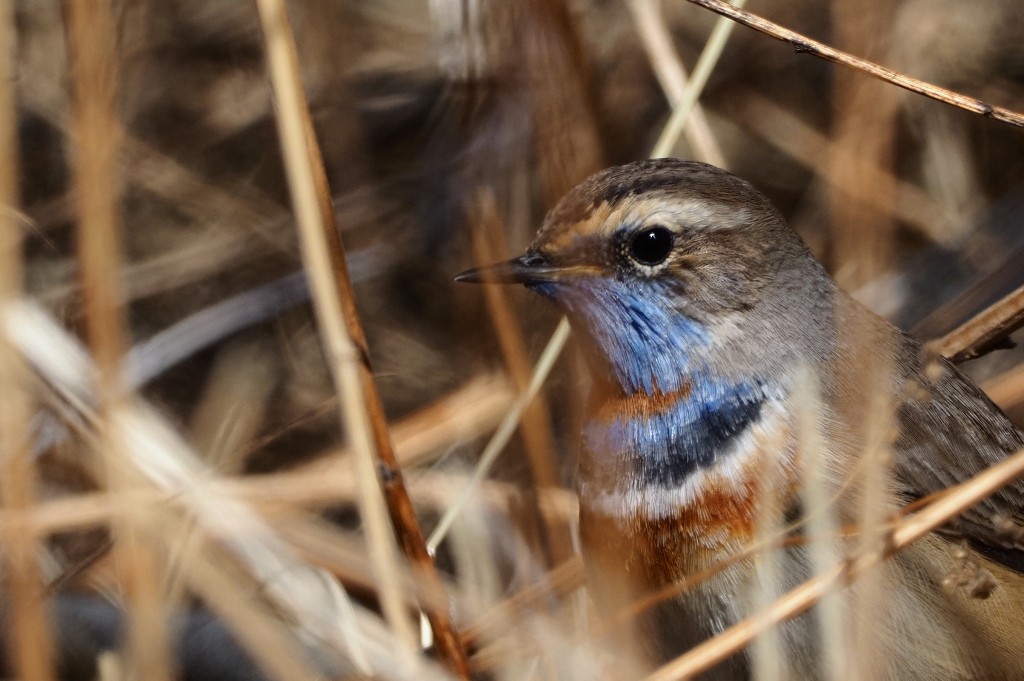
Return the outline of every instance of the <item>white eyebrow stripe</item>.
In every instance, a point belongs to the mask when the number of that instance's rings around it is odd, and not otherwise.
[[[712,227],[725,229],[735,225],[745,224],[752,218],[747,208],[721,203],[698,197],[689,197],[678,199],[663,195],[655,197],[634,198],[622,212],[621,217],[615,225],[604,225],[610,233],[623,225],[632,223],[641,226],[662,225],[678,233],[690,227]]]

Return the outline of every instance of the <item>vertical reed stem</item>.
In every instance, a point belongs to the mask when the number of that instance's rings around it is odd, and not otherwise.
[[[3,547],[8,609],[5,629],[15,676],[32,681],[47,681],[55,678],[52,645],[44,603],[45,587],[37,562],[38,534],[25,518],[5,523],[0,538]],[[17,81],[17,43],[13,3],[1,3],[0,8],[0,319],[7,317],[22,288],[21,226],[17,209],[19,203],[17,117],[14,85]],[[0,498],[4,511],[15,516],[32,508],[35,501],[35,472],[31,453],[29,424],[33,407],[26,366],[5,333],[0,333]]]
[[[256,0],[264,35],[277,115],[277,123],[305,262],[331,372],[341,399],[342,419],[354,449],[358,472],[364,481],[378,479],[396,534],[413,567],[433,595],[443,594],[443,585],[427,548],[394,454],[381,403],[370,368],[365,338],[358,316],[334,215],[328,184],[302,87],[295,45],[286,10],[281,0]],[[395,538],[387,527],[380,497],[369,493],[365,484],[359,486],[361,507],[371,553],[380,576],[382,603],[389,622],[402,639],[410,640],[410,628],[398,589],[399,582],[393,545]],[[461,678],[469,678],[468,661],[447,613],[433,608],[427,614],[440,655],[448,668]],[[447,602],[442,597],[431,602]]]
[[[127,628],[128,667],[136,677],[157,681],[171,680],[170,659],[163,617],[156,553],[140,536],[139,509],[130,506],[126,494],[133,484],[120,430],[121,416],[129,397],[123,374],[122,360],[125,346],[125,323],[119,277],[121,269],[118,161],[121,145],[121,130],[116,115],[116,87],[115,34],[110,2],[69,2],[66,7],[68,58],[74,98],[72,129],[75,151],[73,162],[79,217],[78,250],[86,333],[97,366],[98,430],[99,454],[106,467],[108,485],[117,511],[113,519],[114,554],[130,606]]]

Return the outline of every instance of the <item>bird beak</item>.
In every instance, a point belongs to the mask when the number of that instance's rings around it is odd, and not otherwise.
[[[527,253],[521,257],[487,266],[467,270],[455,276],[455,281],[468,283],[533,284],[556,281],[571,270],[576,268],[552,265],[545,256],[539,253]]]

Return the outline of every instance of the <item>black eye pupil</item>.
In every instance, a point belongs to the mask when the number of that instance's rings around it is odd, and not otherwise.
[[[665,227],[658,226],[640,231],[632,237],[629,246],[631,256],[638,262],[644,265],[653,266],[661,263],[668,257],[673,245],[673,234]]]

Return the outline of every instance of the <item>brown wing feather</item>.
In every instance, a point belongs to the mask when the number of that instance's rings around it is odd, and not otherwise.
[[[922,369],[916,342],[905,336],[907,366],[915,367],[909,378],[923,388],[923,395],[906,397],[897,413],[900,430],[894,471],[904,492],[911,497],[922,497],[962,482],[1024,447],[1024,433],[968,378],[944,358],[927,374],[938,374],[930,379]],[[958,530],[994,560],[1018,570],[1024,566],[1024,547],[1003,526],[1007,519],[1018,523],[1024,520],[1024,481],[1019,480],[962,514]]]

